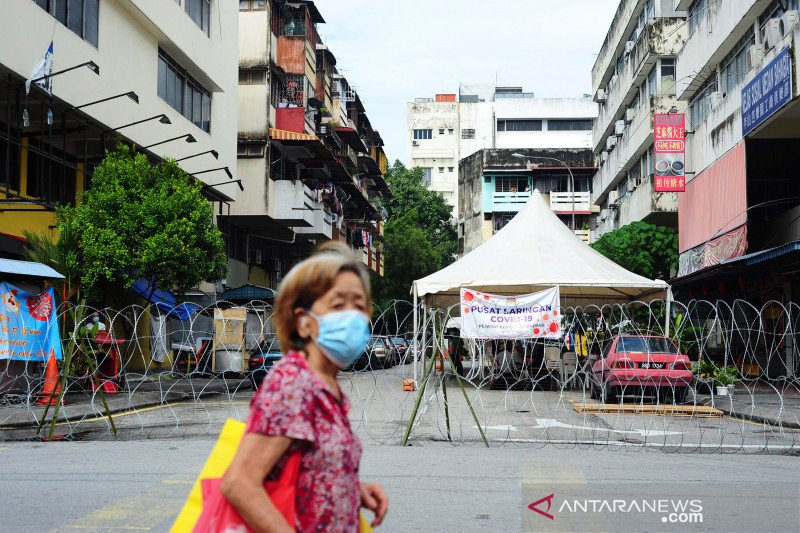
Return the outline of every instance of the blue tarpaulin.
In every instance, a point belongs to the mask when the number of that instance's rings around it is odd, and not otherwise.
[[[132,290],[141,296],[155,304],[159,310],[181,320],[187,320],[200,309],[199,305],[189,302],[177,304],[173,292],[157,288],[153,292],[153,285],[146,279],[141,278],[132,285]]]

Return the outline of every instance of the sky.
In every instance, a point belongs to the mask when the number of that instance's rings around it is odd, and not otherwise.
[[[437,93],[457,93],[460,82],[483,83],[523,87],[541,97],[577,97],[591,92],[591,70],[620,0],[314,0],[326,23],[318,25],[318,32],[337,58],[337,68],[358,91],[374,128],[380,131],[389,160],[408,161],[407,103],[419,97],[431,98]]]

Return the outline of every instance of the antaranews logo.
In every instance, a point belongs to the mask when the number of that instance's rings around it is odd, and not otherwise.
[[[552,493],[545,497],[530,504],[528,508],[537,513],[551,520],[555,520],[555,517],[549,513],[552,505],[552,501],[555,495]],[[537,507],[545,502],[547,502],[547,508],[545,512]]]
[[[648,515],[660,515],[661,523],[703,523],[703,505],[701,500],[696,499],[566,499],[556,505],[554,512],[562,515],[595,514]],[[529,509],[550,520],[555,520],[555,516],[550,512],[554,505],[555,493],[552,493],[528,505]]]

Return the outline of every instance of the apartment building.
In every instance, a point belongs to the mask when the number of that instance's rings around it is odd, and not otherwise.
[[[688,11],[688,38],[677,59],[677,97],[688,106],[687,169],[691,171],[685,192],[679,195],[680,268],[674,283],[675,292],[686,298],[726,299],[740,296],[753,302],[798,301],[798,281],[795,266],[800,248],[800,188],[796,179],[800,158],[800,104],[797,79],[800,32],[797,0],[699,0],[692,2],[675,0],[675,8]],[[794,369],[797,362],[786,361],[789,369]]]
[[[687,103],[677,97],[676,59],[684,44],[688,33],[685,8],[669,0],[621,0],[592,70],[592,83],[595,101],[599,104],[599,114],[593,128],[593,148],[598,168],[593,180],[594,203],[602,207],[596,233],[603,234],[635,221],[645,221],[657,224],[677,227],[678,193],[654,192],[654,135],[653,115],[659,113],[684,113]]]
[[[583,240],[588,244],[592,239],[590,226],[599,209],[591,203],[591,181],[596,169],[593,165],[594,158],[590,147],[580,149],[552,149],[526,148],[482,149],[462,159],[459,165],[459,219],[458,228],[460,253],[467,253],[479,246],[507,224],[527,204],[533,190],[541,192],[555,214]]]
[[[432,190],[441,192],[453,208],[453,219],[459,219],[460,187],[459,161],[481,150],[488,149],[577,149],[590,148],[592,123],[597,114],[597,105],[588,98],[536,98],[532,92],[527,92],[521,87],[498,87],[481,84],[461,84],[458,94],[438,94],[433,98],[419,98],[408,104],[408,117],[410,166],[422,168],[425,182]]]
[[[377,276],[383,273],[382,234],[383,213],[375,199],[390,192],[383,177],[388,163],[379,132],[372,127],[361,98],[338,68],[335,55],[321,39],[317,29],[325,20],[313,1],[243,0],[240,4],[238,156],[238,173],[247,192],[222,218],[234,237],[234,253],[239,263],[227,282],[232,285],[248,283],[265,287],[276,287],[282,276],[296,263],[309,255],[318,242],[333,239],[347,243]]]
[[[182,168],[206,184],[202,193],[221,210],[237,199],[238,187],[224,172],[236,170],[236,123],[231,117],[236,108],[237,11],[232,3],[206,0],[3,0],[0,4],[0,20],[4,22],[0,38],[0,257],[22,258],[24,242],[23,229],[55,236],[55,204],[74,204],[78,195],[90,185],[92,171],[118,142],[132,144],[155,161],[168,157],[178,159]],[[28,95],[24,84],[53,42],[52,95],[33,83]]]

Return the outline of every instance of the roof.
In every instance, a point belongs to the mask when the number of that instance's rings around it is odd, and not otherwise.
[[[276,294],[273,289],[248,284],[236,288],[226,289],[223,294],[223,300],[234,302],[238,302],[243,301],[247,302],[252,301],[274,301]]]
[[[0,274],[12,275],[22,277],[42,279],[64,279],[64,276],[49,266],[37,262],[7,259],[0,259]]]
[[[413,289],[418,297],[424,297],[435,305],[451,305],[458,302],[461,287],[497,294],[528,294],[559,285],[563,305],[574,306],[636,300],[650,300],[664,296],[668,288],[666,281],[648,279],[626,270],[587,245],[568,228],[553,212],[537,189],[522,209],[507,225],[488,240],[454,263],[435,273],[414,282]]]
[[[735,258],[724,261],[720,264],[725,265],[738,263],[742,263],[746,266],[753,266],[770,260],[779,258],[793,252],[800,251],[800,241],[795,241],[776,247],[756,252]]]

